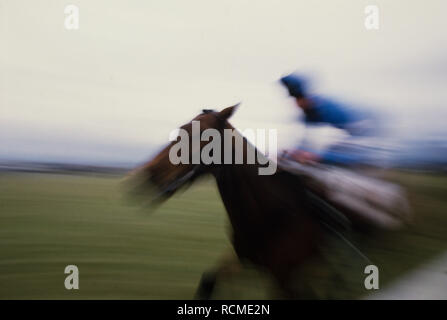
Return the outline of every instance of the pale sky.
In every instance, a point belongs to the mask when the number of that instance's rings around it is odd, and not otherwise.
[[[153,1],[141,0],[49,1],[0,0],[1,25],[0,36],[0,64],[2,81],[0,87],[0,159],[40,160],[124,163],[143,161],[168,140],[169,131],[190,120],[204,108],[220,109],[241,101],[241,107],[230,122],[238,128],[276,128],[279,132],[279,147],[287,147],[299,141],[303,128],[295,120],[299,113],[277,80],[286,73],[297,70],[312,76],[315,93],[337,97],[354,105],[370,107],[392,115],[389,119],[396,136],[408,138],[432,137],[440,139],[445,127],[447,92],[447,2],[443,0],[417,1],[392,0],[370,1],[357,0],[259,1],[232,0],[228,1]],[[380,14],[380,30],[369,31],[364,27],[365,5],[378,5]],[[64,7],[69,4],[79,6],[79,30],[66,30],[64,26]]]

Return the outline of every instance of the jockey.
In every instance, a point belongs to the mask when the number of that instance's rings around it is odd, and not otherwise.
[[[293,159],[303,163],[308,162],[320,162],[337,165],[346,165],[365,164],[371,161],[371,156],[370,147],[366,138],[376,135],[377,131],[377,123],[375,118],[363,112],[349,108],[349,107],[329,99],[318,96],[309,95],[306,89],[306,80],[295,74],[290,74],[280,79],[281,83],[287,88],[289,93],[295,100],[297,105],[302,111],[304,115],[304,123],[309,127],[324,124],[328,124],[336,128],[341,129],[350,135],[344,142],[333,145],[323,152],[314,152],[305,139],[303,147],[290,153]]]

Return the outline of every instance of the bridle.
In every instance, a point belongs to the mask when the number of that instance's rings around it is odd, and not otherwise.
[[[179,188],[198,173],[200,171],[202,164],[198,164],[193,167],[193,169],[189,171],[184,175],[176,179],[170,183],[164,188],[161,191],[159,196],[162,196],[173,192]]]
[[[158,196],[159,197],[172,193],[183,185],[187,182],[192,178],[202,171],[204,167],[203,164],[196,164],[192,169],[182,176],[178,178],[177,178],[161,190]],[[212,109],[204,109],[202,110],[203,114],[210,114],[217,118],[217,119],[221,124],[225,124],[226,120],[221,118],[219,115],[219,113]]]

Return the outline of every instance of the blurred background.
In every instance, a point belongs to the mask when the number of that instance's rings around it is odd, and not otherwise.
[[[0,298],[125,298],[148,299],[191,298],[202,272],[216,263],[223,252],[232,251],[227,236],[226,215],[212,181],[205,181],[176,197],[150,216],[144,210],[124,202],[120,182],[127,170],[148,159],[166,143],[171,130],[189,121],[204,108],[220,109],[241,101],[242,105],[230,122],[237,128],[274,128],[278,130],[279,149],[295,146],[302,138],[304,126],[296,121],[300,113],[277,80],[282,76],[297,70],[311,76],[313,91],[379,112],[387,129],[387,142],[394,147],[385,177],[407,188],[416,219],[413,227],[391,234],[384,233],[373,241],[360,234],[353,237],[382,268],[381,285],[391,288],[408,274],[417,273],[407,282],[411,289],[391,290],[384,298],[401,297],[404,292],[418,292],[419,298],[434,296],[447,299],[447,262],[437,262],[435,270],[429,266],[447,250],[446,183],[447,144],[446,139],[447,30],[445,21],[446,1],[362,0],[316,1],[137,1],[46,1],[0,0],[0,170]],[[246,275],[222,285],[218,290],[219,297],[242,298],[263,298],[269,296],[268,281],[255,270],[248,270]],[[335,262],[347,255],[347,265],[338,266],[349,284],[340,288],[335,298],[369,296],[363,285],[363,266],[340,246],[333,249]],[[79,265],[80,273],[80,291],[69,291],[64,288],[64,269],[67,264]],[[366,5],[377,5],[380,11],[379,30],[367,30],[364,25]],[[71,3],[79,8],[79,30],[66,30],[64,8]],[[417,276],[426,269],[430,276]]]

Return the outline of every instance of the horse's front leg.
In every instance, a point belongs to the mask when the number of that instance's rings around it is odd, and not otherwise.
[[[202,274],[198,287],[195,294],[195,299],[202,300],[207,300],[211,299],[211,297],[214,291],[218,275],[218,271],[217,270],[213,270],[211,271],[207,271]]]
[[[211,299],[213,294],[215,291],[216,284],[217,282],[230,277],[238,273],[242,268],[240,263],[236,256],[232,253],[226,253],[223,257],[217,267],[211,270],[204,272],[201,277],[198,287],[195,294],[195,299],[206,300]]]

